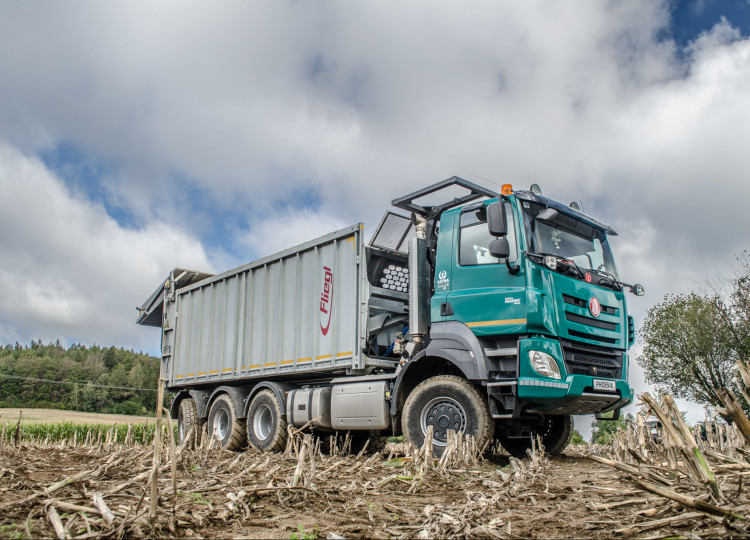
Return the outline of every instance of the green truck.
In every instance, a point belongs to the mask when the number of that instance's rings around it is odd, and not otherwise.
[[[162,329],[162,358],[166,388],[176,394],[171,410],[183,439],[190,431],[215,435],[224,448],[237,449],[249,444],[264,450],[282,450],[289,425],[306,426],[321,434],[349,431],[357,445],[370,438],[375,449],[390,435],[403,435],[415,445],[422,445],[431,426],[435,453],[444,451],[449,430],[474,436],[481,449],[496,439],[510,454],[522,455],[538,434],[550,454],[560,454],[570,440],[573,415],[618,412],[634,398],[628,382],[628,348],[634,343],[634,325],[625,302],[626,291],[642,296],[644,287],[621,282],[608,240],[616,231],[576,209],[544,197],[536,184],[527,192],[504,185],[500,194],[461,178],[453,177],[392,201],[393,206],[408,213],[386,212],[368,245],[364,245],[361,223],[218,275],[176,268],[139,309],[138,323]]]

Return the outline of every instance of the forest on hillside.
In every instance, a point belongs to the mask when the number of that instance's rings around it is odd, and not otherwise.
[[[0,407],[55,408],[91,412],[142,415],[155,413],[159,369],[159,359],[143,353],[114,347],[105,348],[75,344],[66,349],[58,342],[46,345],[40,340],[27,345],[19,344],[0,346]]]

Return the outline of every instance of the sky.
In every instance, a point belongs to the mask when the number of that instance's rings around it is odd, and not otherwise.
[[[586,212],[620,232],[612,243],[623,280],[645,284],[646,297],[628,297],[637,327],[665,294],[698,290],[706,280],[731,275],[735,255],[748,248],[747,208],[750,203],[750,0],[513,1],[218,1],[42,2],[0,2],[0,343],[42,341],[114,345],[158,354],[159,330],[135,326],[136,310],[174,266],[219,272],[359,221],[371,232],[392,199],[454,174],[494,189],[506,182],[523,189],[537,182],[552,199],[581,201]],[[634,365],[631,380],[638,390],[646,389],[642,372]]]

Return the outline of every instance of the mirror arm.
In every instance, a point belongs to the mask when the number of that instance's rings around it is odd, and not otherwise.
[[[520,266],[516,264],[512,264],[509,262],[509,258],[505,258],[506,265],[510,274],[513,275],[517,274],[520,270]]]

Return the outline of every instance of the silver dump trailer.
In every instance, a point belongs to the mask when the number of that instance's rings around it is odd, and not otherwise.
[[[263,401],[248,434],[251,442],[264,449],[275,449],[274,435],[288,423],[302,425],[312,420],[317,427],[325,429],[383,430],[389,426],[386,393],[400,359],[364,354],[379,342],[383,350],[407,324],[408,276],[406,253],[393,252],[380,262],[381,286],[373,288],[368,284],[361,224],[354,225],[317,239],[217,275],[176,268],[139,309],[138,324],[162,328],[162,358],[167,389],[178,394],[176,414],[182,437],[193,425],[199,430],[205,419],[227,447],[242,446],[244,420],[259,393]],[[406,238],[411,227],[407,219],[399,219],[399,241]],[[384,374],[381,380],[357,381],[356,377],[369,374],[376,369]],[[215,401],[225,408],[212,415]]]

